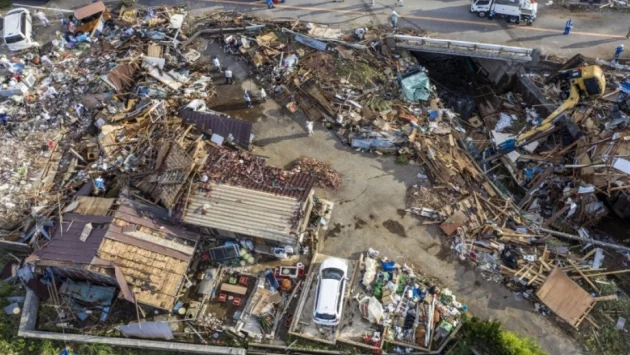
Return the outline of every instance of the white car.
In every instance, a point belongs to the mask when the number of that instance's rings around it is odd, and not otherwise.
[[[25,8],[17,8],[10,11],[5,15],[3,23],[3,35],[4,41],[7,45],[10,51],[17,51],[38,46],[40,45],[32,40],[32,18],[30,12]]]
[[[328,258],[322,262],[318,277],[317,291],[313,311],[313,319],[315,323],[328,326],[336,326],[340,323],[343,307],[343,303],[347,281],[348,266],[344,260],[336,258]]]

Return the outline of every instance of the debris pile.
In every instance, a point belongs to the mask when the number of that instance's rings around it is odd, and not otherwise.
[[[307,173],[315,176],[317,187],[326,188],[336,189],[340,187],[341,183],[341,178],[338,172],[332,168],[330,164],[313,158],[304,157],[297,159],[290,164],[291,170]]]
[[[448,337],[461,323],[462,314],[467,310],[467,306],[458,302],[456,296],[448,289],[440,287],[432,280],[423,275],[412,266],[401,265],[385,257],[378,257],[378,251],[370,250],[363,259],[362,255],[360,283],[364,288],[355,298],[358,302],[359,309],[364,319],[385,329],[384,333],[366,336],[364,341],[375,347],[382,346],[375,342],[375,338],[389,343],[398,347],[407,347],[418,350],[425,351],[438,350]]]

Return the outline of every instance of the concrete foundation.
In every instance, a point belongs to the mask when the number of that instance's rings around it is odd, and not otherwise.
[[[26,338],[43,339],[62,341],[68,343],[98,343],[121,347],[139,348],[150,350],[176,351],[185,353],[206,354],[246,355],[247,350],[240,348],[213,346],[185,343],[123,338],[82,335],[78,334],[66,334],[53,332],[39,331],[35,330],[38,312],[39,300],[37,296],[31,291],[27,289],[27,292],[19,327],[18,336]]]

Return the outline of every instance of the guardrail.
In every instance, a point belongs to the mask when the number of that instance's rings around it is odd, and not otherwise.
[[[507,46],[483,43],[421,37],[398,35],[389,35],[386,39],[387,45],[391,48],[425,52],[438,53],[462,56],[515,61],[522,62],[531,62],[534,58],[535,49]]]

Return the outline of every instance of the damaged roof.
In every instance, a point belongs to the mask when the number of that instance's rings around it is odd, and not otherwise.
[[[112,223],[113,217],[109,216],[87,216],[74,213],[66,213],[63,218],[63,222],[57,225],[51,241],[32,255],[44,262],[64,262],[76,264],[87,264],[91,263],[107,231],[102,224]],[[91,223],[93,227],[85,240],[81,242],[81,236],[86,226]]]
[[[33,254],[29,261],[36,261],[41,265],[60,265],[78,267],[102,274],[111,276],[111,269],[97,259],[108,261],[120,268],[127,282],[131,287],[137,302],[162,309],[171,309],[185,278],[185,273],[192,258],[199,236],[176,226],[166,220],[158,217],[165,216],[167,212],[120,197],[120,205],[112,216],[91,216],[69,213],[64,214],[64,223],[58,226],[52,241]]]
[[[128,63],[122,63],[118,65],[113,69],[105,76],[102,77],[103,80],[117,91],[119,92],[128,89],[131,85],[135,83],[134,79],[134,75],[139,68],[138,64],[133,62]]]
[[[234,138],[234,142],[243,146],[247,146],[250,144],[251,138],[252,123],[247,121],[234,119],[226,115],[214,111],[210,112],[205,112],[195,111],[189,108],[184,108],[179,111],[179,115],[186,123],[195,125],[202,132],[210,131],[214,134],[220,135],[226,139],[231,133]]]
[[[219,147],[209,146],[208,150],[209,154],[205,165],[201,170],[211,181],[221,184],[228,184],[275,195],[294,198],[300,201],[305,201],[309,195],[315,182],[315,177],[306,173],[285,171],[279,168],[267,166],[264,158],[247,153],[229,150]]]
[[[299,222],[299,216],[302,205],[295,197],[280,196],[269,193],[224,184],[208,183],[198,185],[190,195],[188,204],[184,211],[182,220],[187,223],[200,226],[219,229],[254,237],[258,237],[282,243],[295,244],[298,237],[297,226]]]

